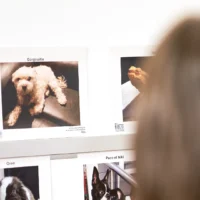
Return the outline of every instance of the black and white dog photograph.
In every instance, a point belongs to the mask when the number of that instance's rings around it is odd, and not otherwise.
[[[38,166],[32,166],[30,167],[26,167],[8,168],[0,169],[0,199],[3,200],[38,200],[40,199],[39,186],[39,179]]]
[[[3,129],[41,128],[46,127],[75,126],[81,125],[80,118],[79,93],[79,78],[78,61],[65,61],[59,62],[24,62],[4,63],[0,63],[1,77],[2,104],[3,116]]]
[[[133,186],[131,181],[135,180],[134,179],[134,175],[135,171],[133,162],[125,162],[123,168],[119,166],[119,163],[108,163],[93,165],[84,165],[84,189],[85,195],[84,193],[85,200],[133,200],[134,187]]]
[[[145,71],[142,66],[143,62],[149,57],[121,57],[121,80],[122,100],[122,101],[123,122],[133,121],[137,121],[137,115],[138,117],[137,110],[137,105],[141,98],[143,93],[142,88],[146,83],[147,81],[148,75]]]

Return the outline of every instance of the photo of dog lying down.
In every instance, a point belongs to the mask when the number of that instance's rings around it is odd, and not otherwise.
[[[2,80],[2,104],[4,124],[4,129],[19,128],[36,128],[45,127],[68,126],[80,125],[79,95],[78,62],[43,62],[39,63],[34,62],[34,63],[0,63]]]
[[[10,176],[11,177],[6,177],[1,180],[0,183],[0,199],[3,200],[35,200],[33,195],[30,189],[26,187],[20,179],[16,177]]]
[[[95,165],[93,168],[92,175],[89,176],[89,172],[86,166],[85,173],[86,173],[85,178],[87,181],[84,182],[85,194],[85,200],[133,200],[133,189],[130,183],[127,183],[121,176],[120,177],[116,171],[105,164],[98,164],[98,169]],[[113,165],[119,169],[116,164],[110,164]],[[88,195],[86,194],[88,191]]]
[[[21,67],[12,74],[12,82],[13,82],[16,89],[17,97],[17,103],[15,107],[11,113],[10,114],[8,120],[8,126],[14,126],[16,123],[22,111],[23,106],[28,106],[30,107],[29,112],[31,116],[33,116],[41,114],[43,110],[45,102],[45,97],[48,97],[51,89],[54,93],[60,105],[64,105],[67,103],[67,99],[65,95],[62,91],[62,85],[64,89],[66,87],[67,87],[64,80],[60,79],[57,79],[50,67],[48,67],[44,65],[41,65],[37,67],[29,67],[25,66]],[[30,105],[32,104],[33,106]]]
[[[139,106],[137,106],[141,99],[143,95],[142,87],[146,84],[148,78],[148,74],[142,69],[141,64],[144,60],[148,58],[149,57],[124,57],[122,58],[121,59],[121,76],[122,96],[122,104],[123,120],[124,122],[131,121],[136,121],[138,120],[137,107]]]

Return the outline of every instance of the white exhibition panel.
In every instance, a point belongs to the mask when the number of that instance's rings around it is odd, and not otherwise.
[[[102,136],[70,137],[62,138],[44,139],[30,140],[8,141],[0,141],[0,158],[26,157],[33,156],[59,155],[68,154],[78,153],[97,152],[124,150],[128,150],[133,149],[133,145],[134,137],[130,134],[126,135],[114,135]]]
[[[125,151],[113,151],[97,153],[89,153],[72,155],[71,157],[52,157],[51,161],[52,183],[52,200],[60,199],[67,194],[68,198],[80,199],[84,199],[84,195],[88,195],[87,199],[91,200],[92,178],[93,167],[96,166],[99,172],[100,178],[101,180],[103,175],[105,175],[106,169],[109,169],[109,164],[113,164],[120,167],[122,170],[130,175],[135,173],[135,168],[134,163],[135,159],[133,151]],[[117,175],[113,169],[109,177],[110,183],[111,188],[113,183],[117,183],[117,180],[113,181],[112,172],[116,177]],[[124,181],[119,181],[123,185],[119,185],[119,187],[123,187]],[[130,164],[127,169],[126,164]],[[120,180],[119,175],[118,178]]]
[[[51,48],[47,47],[31,48],[21,47],[11,48],[0,48],[0,55],[1,53],[0,62],[1,84],[1,95],[0,100],[1,104],[0,115],[3,116],[0,127],[3,128],[1,136],[3,141],[14,140],[43,139],[44,138],[54,138],[75,136],[79,136],[87,132],[86,128],[88,124],[88,92],[87,63],[88,57],[86,48],[81,48],[73,47],[69,48],[59,47]],[[19,70],[24,65],[29,67],[27,70],[35,69],[35,67],[46,65],[54,74],[55,78],[62,77],[66,80],[67,87],[62,90],[67,100],[67,104],[63,106],[59,104],[54,95],[50,94],[45,100],[43,111],[39,116],[32,116],[31,118],[29,111],[26,114],[26,110],[22,107],[22,112],[18,118],[16,123],[12,126],[7,125],[8,117],[17,103],[17,94],[12,88],[14,85],[12,77],[15,72]],[[35,98],[36,94],[32,94],[33,98]],[[44,77],[49,75],[43,74]],[[19,78],[24,79],[20,75]],[[36,85],[35,81],[33,85]]]
[[[52,184],[52,200],[62,199],[65,195],[70,199],[84,199],[83,175],[83,167],[79,162],[77,158],[71,158],[67,159],[63,159],[53,160],[51,162]]]
[[[91,196],[92,185],[91,184],[93,168],[96,166],[101,180],[105,174],[107,169],[111,170],[108,183],[110,188],[113,189],[117,187],[121,189],[127,197],[126,199],[129,199],[131,188],[131,184],[130,180],[134,182],[134,176],[136,172],[135,167],[135,156],[134,151],[128,151],[122,150],[120,151],[107,151],[99,153],[99,152],[76,154],[66,155],[68,154],[60,155],[56,155],[41,157],[42,156],[22,158],[14,158],[0,159],[0,164],[1,178],[12,177],[17,177],[33,194],[36,200],[47,200],[45,199],[54,200],[59,199],[67,194],[68,198],[83,199],[86,194],[90,200]],[[130,183],[126,183],[128,177]]]
[[[50,156],[47,156],[43,157],[38,157],[18,158],[14,158],[0,159],[0,166],[1,172],[3,171],[4,173],[2,178],[9,177],[16,177],[26,185],[26,187],[28,186],[30,190],[32,190],[33,196],[34,194],[35,199],[39,200],[43,200],[47,199],[51,200],[51,167]]]
[[[18,51],[14,56],[13,54],[17,48],[22,47],[29,49],[33,47],[38,48],[38,52],[35,51],[34,56],[41,56],[40,48],[46,48],[45,54],[48,58],[60,61],[64,58],[80,58],[84,63],[80,73],[84,78],[81,83],[83,100],[82,104],[84,116],[83,120],[88,129],[85,134],[72,132],[67,134],[60,129],[55,129],[57,134],[47,129],[35,132],[36,128],[28,132],[19,130],[15,132],[11,131],[2,132],[4,124],[0,123],[1,136],[0,141],[0,179],[15,168],[34,166],[38,166],[39,186],[40,200],[58,200],[68,197],[65,190],[69,190],[69,197],[76,199],[83,199],[83,164],[87,165],[89,190],[91,190],[91,178],[93,167],[98,166],[102,169],[102,163],[112,164],[112,161],[118,163],[123,169],[125,161],[131,161],[135,159],[134,154],[128,150],[133,149],[135,135],[128,131],[116,132],[115,123],[122,123],[121,109],[134,97],[128,97],[122,100],[121,96],[131,90],[137,95],[137,91],[128,83],[121,88],[120,82],[119,59],[124,56],[148,56],[153,53],[153,49],[159,42],[163,35],[185,16],[192,14],[200,14],[200,0],[177,0],[173,1],[145,0],[103,0],[99,1],[89,0],[29,0],[10,0],[2,0],[0,10],[0,45],[1,51],[0,58],[1,62],[17,61],[22,54]],[[56,55],[54,51],[50,52],[51,58],[47,56],[48,48],[69,48],[69,50]],[[84,48],[84,57],[76,55],[77,51],[69,52],[73,49]],[[123,153],[126,159],[118,160]],[[133,173],[134,169],[130,168],[126,171]],[[135,133],[137,122],[132,127]],[[25,50],[24,61],[28,57]],[[8,53],[12,51],[12,60]],[[0,121],[4,120],[0,113]],[[153,47],[149,52],[148,46]],[[117,181],[120,187],[121,182]]]

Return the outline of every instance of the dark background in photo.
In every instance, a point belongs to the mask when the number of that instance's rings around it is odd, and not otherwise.
[[[5,177],[10,176],[15,176],[19,178],[24,184],[27,187],[31,190],[36,200],[40,199],[39,188],[39,177],[38,166],[31,166],[29,167],[24,167],[10,168],[4,169],[4,175]]]
[[[108,181],[108,186],[109,184],[110,189],[114,189],[118,188],[118,180],[120,185],[119,189],[120,188],[121,189],[125,196],[132,196],[134,193],[134,188],[124,179],[117,174],[117,172],[116,172],[109,167],[108,164],[104,163],[100,163],[102,164],[98,164],[97,167],[99,173],[99,177],[101,181],[102,180],[106,174],[108,168],[112,170],[112,173],[110,173]],[[135,161],[127,161],[129,162],[124,162],[124,168],[123,170],[127,173],[132,176],[135,181],[135,171],[134,173],[135,167]],[[91,182],[92,178],[92,176],[90,177],[87,175],[87,180],[89,180],[89,184]],[[84,165],[83,167],[87,174],[87,166],[87,165]],[[119,166],[119,162],[115,162],[111,164],[113,164]],[[128,173],[131,171],[133,171],[133,173]],[[89,194],[92,191],[88,191]],[[113,185],[113,188],[110,186]],[[112,175],[112,179],[111,177]],[[119,181],[118,179],[119,177]],[[111,182],[112,180],[112,184]],[[86,200],[86,198],[84,199]],[[84,185],[85,187],[85,184]]]
[[[127,82],[130,81],[128,75],[129,68],[132,66],[143,69],[144,70],[142,66],[143,62],[147,60],[150,57],[121,57],[121,85],[122,85]],[[123,122],[132,121],[137,121],[137,114],[135,111],[137,107],[139,100],[140,102],[140,97],[141,95],[139,94],[124,108],[122,112],[123,116]],[[122,98],[127,98],[123,96],[122,96]],[[127,91],[126,93],[128,94]],[[134,87],[133,85],[132,87]],[[127,85],[126,86],[127,88]]]
[[[141,62],[142,62],[149,57],[121,57],[121,84],[123,84],[128,81],[129,81],[128,75],[128,71],[131,66],[140,67],[142,70],[142,67]]]
[[[132,190],[132,186],[126,182],[123,178],[120,177],[120,188],[123,192],[126,195],[124,196],[129,196],[131,194]],[[110,168],[105,164],[98,164],[98,168],[99,174],[100,179],[103,179],[104,175],[105,176],[107,168],[108,169]],[[118,187],[118,183],[117,185],[119,175],[115,172],[113,170],[114,174],[113,172],[113,178],[112,176],[113,183],[112,183],[115,189],[116,188]],[[125,169],[123,170],[127,170],[135,167],[134,164],[134,162],[125,162],[124,165]],[[109,178],[108,183],[110,187],[111,185],[111,172]],[[112,164],[119,165],[119,163],[118,163],[114,163]],[[132,175],[133,177],[133,174],[129,174]]]
[[[79,92],[79,81],[78,62],[29,62],[7,63],[0,63],[1,76],[2,88],[2,102],[4,125],[4,129],[31,128],[53,127],[64,126],[69,126],[80,125],[80,115]],[[56,77],[60,76],[64,76],[67,82],[68,87],[63,90],[68,100],[66,106],[62,106],[58,103],[56,98],[52,92],[49,97],[46,98],[45,105],[43,113],[38,116],[33,117],[29,114],[28,109],[24,108],[16,124],[12,127],[8,127],[6,123],[9,114],[14,108],[16,104],[17,100],[16,94],[16,90],[12,81],[12,75],[16,70],[24,65],[27,66],[33,66],[46,65],[50,67],[54,73]]]

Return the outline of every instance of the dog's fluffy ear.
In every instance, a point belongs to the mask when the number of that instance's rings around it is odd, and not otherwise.
[[[111,171],[110,169],[107,169],[107,171],[104,177],[104,181],[108,182],[109,175]]]
[[[14,82],[16,77],[16,73],[15,71],[12,75],[12,82]]]
[[[18,185],[16,183],[12,183],[12,185],[8,186],[6,190],[6,199],[10,200],[15,199],[16,199],[16,198],[18,191]]]
[[[22,200],[20,199],[26,200],[27,198],[26,192],[25,192],[23,183],[22,182],[19,178],[15,177],[13,177],[13,181],[11,185],[8,185],[7,189],[6,190],[6,199],[9,200]]]
[[[92,180],[92,184],[97,184],[99,180],[99,173],[96,167],[94,167],[93,170]]]
[[[121,191],[117,191],[117,195],[118,199],[122,199],[122,192]]]

